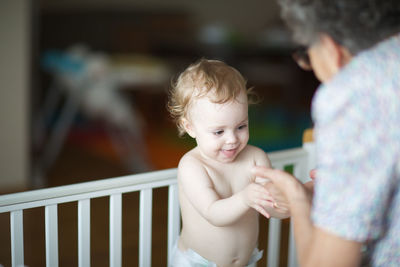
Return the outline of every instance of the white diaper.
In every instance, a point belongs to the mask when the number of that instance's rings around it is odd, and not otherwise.
[[[181,251],[178,247],[176,242],[173,248],[171,258],[171,262],[169,263],[169,267],[217,267],[216,264],[204,258],[194,251],[190,249],[185,251]],[[261,259],[263,255],[263,251],[261,251],[257,248],[255,248],[249,261],[247,267]]]

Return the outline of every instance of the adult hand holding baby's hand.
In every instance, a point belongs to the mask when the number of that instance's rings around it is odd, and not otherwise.
[[[273,208],[274,209],[269,212],[272,217],[280,218],[281,219],[288,218],[290,215],[289,203],[281,191],[271,182],[268,182],[263,185],[264,187],[272,198],[274,203],[273,204]]]
[[[268,192],[268,196],[272,198],[273,204],[272,208],[270,205],[263,207],[267,210],[268,214],[274,217],[282,219],[287,218],[290,216],[289,204],[287,200],[284,196],[282,192],[271,182],[271,180],[265,177],[255,176],[255,177],[254,181],[258,184],[262,185]]]
[[[306,189],[303,184],[292,175],[286,172],[281,170],[257,166],[252,169],[253,174],[264,178],[268,178],[271,182],[281,193],[283,197],[287,202],[290,207],[294,207],[292,206],[299,202],[307,202],[311,203],[307,193]],[[270,196],[275,197],[271,193],[270,191]]]
[[[267,212],[266,208],[272,208],[273,206],[273,199],[268,191],[261,185],[257,183],[251,183],[248,185],[242,190],[240,194],[245,204],[254,209],[260,213],[264,216],[268,218],[270,218],[270,214]]]

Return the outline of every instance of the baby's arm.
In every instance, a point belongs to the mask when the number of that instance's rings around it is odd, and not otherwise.
[[[212,224],[216,226],[224,226],[229,225],[235,222],[252,208],[248,204],[256,202],[261,206],[267,205],[268,195],[269,194],[266,189],[262,186],[254,183],[238,193],[226,198],[221,198],[215,190],[214,185],[209,176],[205,168],[199,162],[199,161],[191,157],[183,157],[178,168],[178,180],[180,188],[193,206],[202,216]],[[251,193],[251,201],[245,196]]]

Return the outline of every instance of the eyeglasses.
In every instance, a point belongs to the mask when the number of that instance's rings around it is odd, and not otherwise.
[[[311,62],[309,56],[307,47],[298,47],[292,55],[293,58],[302,69],[307,70],[312,70]]]

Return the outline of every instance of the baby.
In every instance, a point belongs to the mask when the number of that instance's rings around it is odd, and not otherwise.
[[[178,78],[171,91],[168,106],[170,112],[176,121],[180,134],[187,133],[196,140],[197,146],[185,154],[179,162],[178,171],[178,179],[179,195],[182,218],[182,228],[180,236],[171,258],[170,266],[246,266],[259,260],[263,256],[257,247],[259,226],[258,212],[267,217],[287,217],[287,210],[277,208],[271,196],[263,185],[249,172],[253,166],[270,166],[270,162],[265,152],[258,148],[247,144],[249,138],[248,119],[248,97],[249,91],[246,87],[246,81],[237,70],[220,61],[203,59],[188,67]]]

